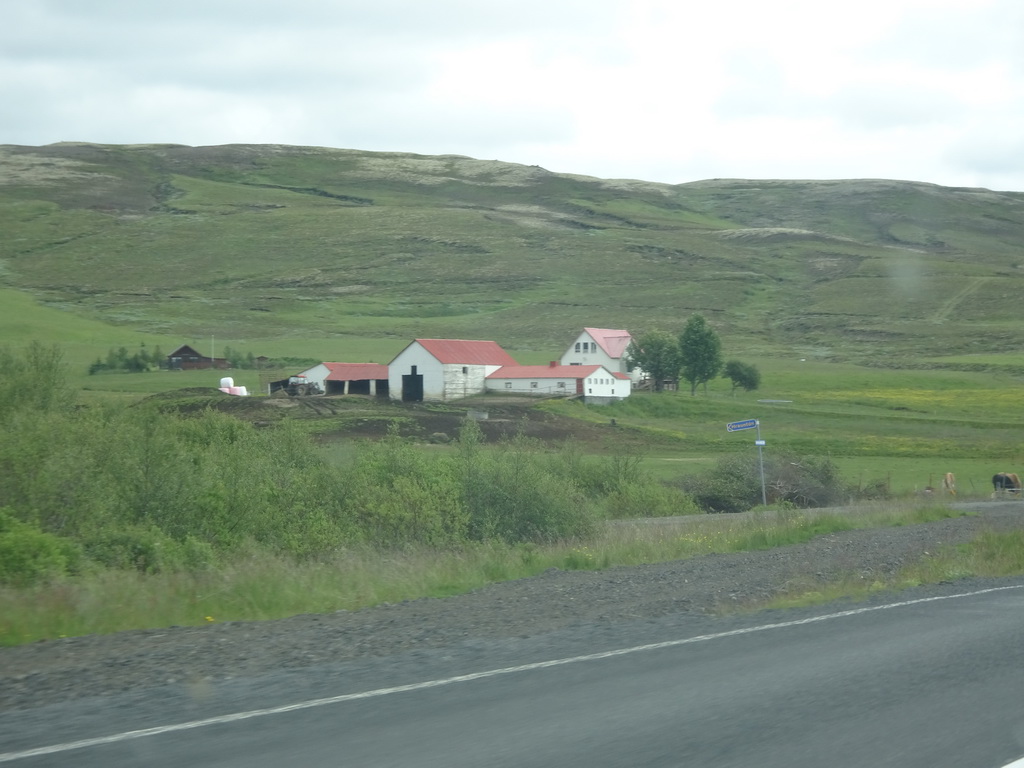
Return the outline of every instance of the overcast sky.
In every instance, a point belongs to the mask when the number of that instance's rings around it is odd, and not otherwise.
[[[467,156],[542,166],[556,172],[679,183],[710,178],[891,178],[1024,192],[1024,3],[1019,0],[716,0],[278,0],[5,0],[0,35],[0,143],[37,145],[60,141],[187,144],[270,143]]]

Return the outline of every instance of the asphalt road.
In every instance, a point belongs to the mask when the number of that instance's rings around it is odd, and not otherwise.
[[[167,701],[109,701],[111,712],[122,712],[99,733],[84,708],[104,708],[104,701],[82,702],[64,710],[64,720],[45,733],[27,726],[15,744],[0,747],[0,763],[21,766],[148,766],[415,766],[419,768],[654,766],[862,767],[999,768],[1024,755],[1024,588],[1024,582],[993,591],[918,601],[889,608],[864,607],[842,612],[778,612],[728,620],[711,620],[668,638],[649,623],[636,629],[637,644],[584,652],[580,637],[564,643],[569,655],[527,659],[505,666],[480,666],[486,652],[465,668],[452,656],[421,658],[417,664],[381,659],[355,673],[325,676],[316,700],[296,698],[298,678],[240,683],[235,699],[191,710],[191,718]]]

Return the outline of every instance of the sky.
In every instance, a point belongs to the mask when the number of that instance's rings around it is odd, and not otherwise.
[[[1024,3],[1019,0],[703,0],[197,0],[2,0],[5,20],[0,31],[0,144],[40,145],[62,141],[120,144],[168,143],[198,145],[266,143],[472,157],[540,166],[550,171],[675,184],[713,178],[776,179],[885,178],[1024,192]]]

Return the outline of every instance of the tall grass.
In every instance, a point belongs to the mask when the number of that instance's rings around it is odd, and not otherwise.
[[[945,547],[935,553],[926,553],[917,561],[909,564],[892,577],[867,579],[861,574],[848,574],[827,583],[809,580],[791,582],[784,593],[760,604],[743,606],[747,609],[782,608],[816,605],[842,598],[862,600],[876,593],[974,577],[994,578],[1024,574],[1024,531],[994,532],[990,531],[982,533],[972,541],[956,546]]]
[[[387,550],[358,547],[310,561],[257,549],[226,559],[217,568],[188,572],[143,573],[124,570],[107,570],[19,589],[0,587],[0,645],[17,645],[41,639],[171,626],[200,625],[212,622],[274,619],[299,614],[354,610],[382,603],[463,593],[489,583],[533,576],[550,569],[591,570],[688,558],[708,554],[770,548],[803,542],[820,534],[860,527],[909,524],[962,513],[939,506],[881,508],[855,515],[789,512],[760,514],[740,519],[731,516],[699,517],[654,523],[625,521],[606,525],[595,540],[545,544],[482,542],[441,549],[419,546]],[[1021,556],[1011,557],[1021,538],[1006,542],[991,536],[973,556],[982,561],[998,550],[1007,566],[1024,570]],[[948,569],[933,574],[934,579],[948,578]]]

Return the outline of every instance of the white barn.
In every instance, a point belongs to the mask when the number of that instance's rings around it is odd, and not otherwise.
[[[487,376],[487,391],[544,396],[583,396],[589,403],[604,403],[628,397],[631,391],[631,383],[628,375],[611,371],[601,365],[563,365],[553,362],[546,366],[504,366]]]
[[[570,345],[559,361],[564,365],[602,365],[610,372],[625,374],[635,383],[638,379],[640,372],[636,370],[632,375],[628,370],[626,351],[632,340],[631,334],[627,330],[594,328],[585,327],[579,335]]]
[[[406,401],[440,401],[457,399],[484,393],[486,389],[486,377],[503,366],[517,366],[516,361],[495,342],[479,340],[415,339],[389,363],[389,392],[391,399]]]

